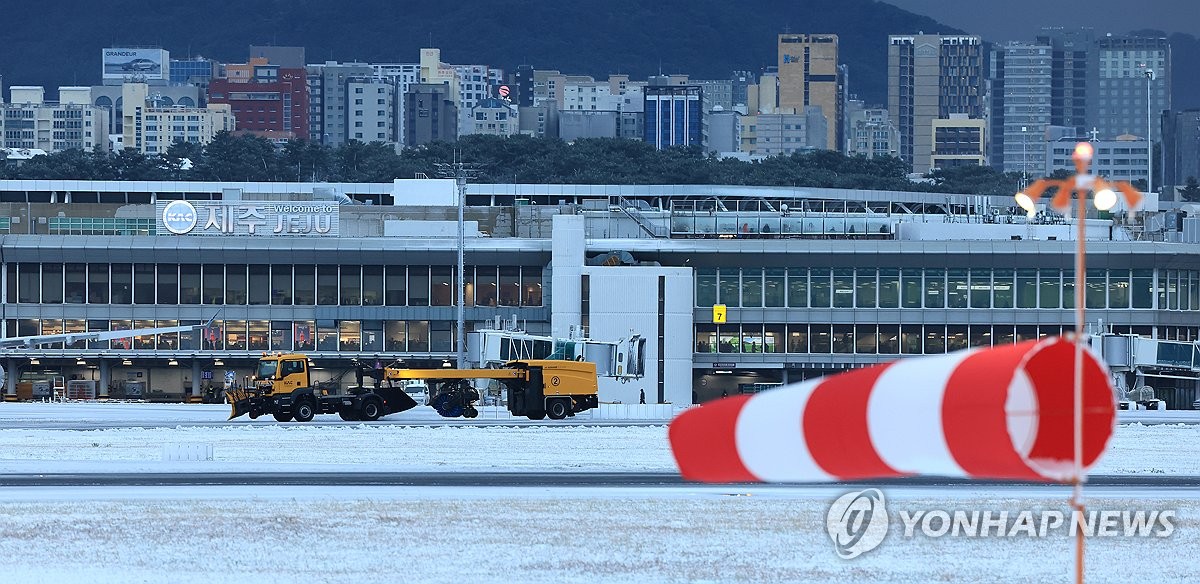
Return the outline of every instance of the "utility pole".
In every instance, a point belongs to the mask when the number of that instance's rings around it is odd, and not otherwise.
[[[455,178],[457,198],[457,231],[456,306],[456,368],[465,369],[465,319],[464,315],[465,293],[465,227],[464,216],[466,187],[468,179],[477,175],[478,169],[474,166],[465,164],[458,160],[458,153],[456,149],[454,163],[436,163],[438,177]]]

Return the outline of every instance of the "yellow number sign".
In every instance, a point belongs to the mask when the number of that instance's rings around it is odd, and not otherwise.
[[[727,306],[723,304],[717,304],[713,306],[712,322],[715,324],[722,324],[726,323],[727,310]]]

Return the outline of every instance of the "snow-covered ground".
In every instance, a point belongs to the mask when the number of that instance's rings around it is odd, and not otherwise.
[[[231,407],[220,404],[168,404],[100,402],[28,402],[0,403],[0,427],[44,427],[62,429],[93,429],[101,427],[117,427],[183,425],[272,425],[279,424],[270,415],[251,420],[247,415],[227,422]],[[411,410],[386,416],[373,424],[473,426],[486,425],[623,425],[666,422],[674,415],[674,408],[668,405],[603,404],[598,408],[588,410],[561,421],[547,420],[535,421],[511,415],[503,406],[480,406],[478,418],[443,418],[431,407],[419,406]],[[317,415],[310,425],[341,425],[346,423],[334,414]]]
[[[1063,536],[1046,539],[902,538],[897,523],[881,547],[849,562],[838,558],[825,531],[825,512],[845,487],[699,486],[620,488],[186,486],[182,487],[122,487],[0,488],[0,582],[96,584],[142,582],[263,584],[277,582],[744,582],[1065,582],[1072,574],[1072,543]],[[261,421],[215,426],[195,425],[225,411],[223,407],[92,404],[4,404],[0,406],[0,473],[250,471],[675,472],[663,426],[466,425],[288,424]],[[1191,554],[1200,542],[1200,491],[1091,488],[1088,492],[1090,508],[1176,510],[1178,520],[1171,538],[1094,538],[1087,549],[1089,582],[1194,582]],[[1200,475],[1200,425],[1120,425],[1109,451],[1092,474],[1134,473]],[[893,508],[994,509],[1064,508],[1068,492],[1064,487],[908,487],[884,489]],[[198,462],[163,461],[163,444],[211,444],[214,460]],[[115,427],[92,430],[59,430],[12,426],[28,419],[68,421],[86,418]],[[148,421],[169,427],[122,427]]]
[[[904,538],[896,520],[881,547],[852,560],[839,559],[824,528],[829,504],[841,492],[810,489],[686,487],[665,489],[341,488],[274,488],[246,494],[245,488],[205,487],[192,489],[55,489],[51,497],[12,489],[0,503],[0,555],[4,582],[113,584],[139,582],[262,584],[280,582],[352,582],[356,584],[407,582],[907,582],[1071,582],[1073,542],[1064,535],[1047,538]],[[1194,582],[1196,571],[1191,557],[1200,541],[1199,501],[1158,497],[1112,498],[1097,495],[1088,502],[1094,509],[1174,509],[1180,517],[1170,538],[1094,538],[1087,543],[1088,582]],[[1040,507],[1065,510],[1065,488],[1045,494],[964,489],[941,495],[941,491],[888,489],[890,509],[1025,509]]]
[[[216,427],[124,428],[89,430],[0,429],[0,473],[237,471],[470,471],[675,472],[664,426],[607,427],[539,425],[535,426],[409,426],[347,423],[324,425],[258,423]],[[1200,425],[1120,425],[1106,455],[1093,470],[1092,474],[1127,474],[1132,473],[1200,475]],[[211,444],[214,460],[201,462],[164,461],[164,444]]]

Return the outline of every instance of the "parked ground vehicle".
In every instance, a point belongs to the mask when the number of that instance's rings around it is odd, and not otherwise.
[[[473,369],[420,369],[356,366],[357,386],[344,392],[339,390],[337,382],[311,383],[308,357],[298,354],[274,354],[261,357],[254,380],[245,388],[228,391],[231,408],[230,420],[245,414],[253,419],[263,415],[271,415],[278,421],[310,422],[317,413],[338,413],[343,419],[372,421],[389,414],[405,411],[416,406],[417,402],[406,390],[415,381],[423,381],[428,387],[429,402],[441,416],[474,418],[479,414],[474,404],[481,398],[471,382],[476,379],[497,379],[508,393],[507,402],[510,413],[532,419],[561,419],[598,406],[596,364],[587,361],[541,360],[512,361],[499,368]],[[366,378],[374,379],[373,388],[363,383]]]
[[[414,369],[388,368],[384,370],[384,379],[409,380],[424,380],[429,388],[430,404],[442,416],[475,418],[478,414],[475,404],[481,397],[470,381],[478,379],[493,379],[499,381],[507,393],[507,408],[512,415],[538,419],[561,419],[598,406],[596,364],[585,361],[548,360],[521,360],[508,362],[502,368],[472,369]]]

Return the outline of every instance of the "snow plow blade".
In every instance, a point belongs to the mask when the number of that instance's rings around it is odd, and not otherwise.
[[[228,419],[231,420],[248,413],[250,409],[250,398],[246,391],[241,389],[226,390],[227,399],[231,406],[231,412]]]
[[[388,402],[388,406],[392,413],[397,413],[406,411],[416,407],[418,404],[412,397],[405,392],[401,391],[395,396],[389,397]]]

